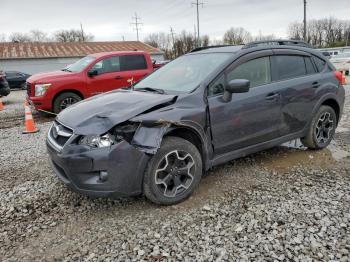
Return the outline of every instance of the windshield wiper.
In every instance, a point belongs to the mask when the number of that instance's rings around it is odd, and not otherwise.
[[[165,94],[165,91],[163,89],[159,89],[148,87],[144,87],[140,88],[136,88],[133,90],[138,91],[154,92],[160,94]]]
[[[60,71],[71,72],[73,72],[67,68],[65,68]]]

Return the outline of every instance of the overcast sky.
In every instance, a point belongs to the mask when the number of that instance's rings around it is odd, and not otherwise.
[[[197,0],[0,0],[0,34],[5,33],[7,36],[13,32],[28,32],[33,29],[41,30],[50,33],[60,29],[78,28],[82,22],[84,30],[95,35],[95,41],[103,41],[122,40],[123,35],[126,40],[136,40],[136,35],[131,24],[135,11],[140,17],[143,24],[140,38],[142,39],[152,32],[169,32],[171,25],[177,33],[184,29],[194,31],[194,26],[196,22],[196,7],[191,7],[191,3]],[[288,25],[291,21],[303,21],[303,0],[205,0],[204,8],[200,8],[200,34],[208,34],[212,39],[221,38],[225,31],[232,26],[237,27],[244,27],[254,35],[259,35],[260,30],[264,35],[271,34],[285,38]],[[323,0],[308,0],[308,18],[312,19],[332,16],[341,19],[350,19],[350,0],[339,0],[335,1]]]

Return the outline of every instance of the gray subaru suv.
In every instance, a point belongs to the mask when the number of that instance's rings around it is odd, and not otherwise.
[[[199,48],[167,64],[131,87],[102,94],[73,105],[58,115],[47,136],[47,148],[54,173],[73,191],[96,197],[108,197],[143,194],[152,202],[165,205],[176,204],[188,198],[199,184],[202,176],[212,167],[245,155],[276,146],[287,141],[299,138],[305,146],[311,149],[323,149],[330,143],[342,114],[344,101],[343,77],[324,56],[303,42],[278,40],[265,42],[255,42],[242,46],[223,46]]]

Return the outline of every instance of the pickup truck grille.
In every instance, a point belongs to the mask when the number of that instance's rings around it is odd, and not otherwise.
[[[70,128],[66,127],[58,122],[56,121],[55,121],[52,126],[50,130],[48,135],[49,137],[49,141],[59,150],[63,148],[63,147],[73,135],[73,131]]]

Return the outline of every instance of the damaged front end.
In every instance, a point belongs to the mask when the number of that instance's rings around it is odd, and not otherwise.
[[[169,123],[153,122],[149,123],[135,122],[131,122],[129,121],[118,125],[114,128],[112,132],[114,136],[117,140],[123,139],[142,152],[149,154],[155,154],[161,145],[162,139],[164,135],[167,131],[171,124]]]

